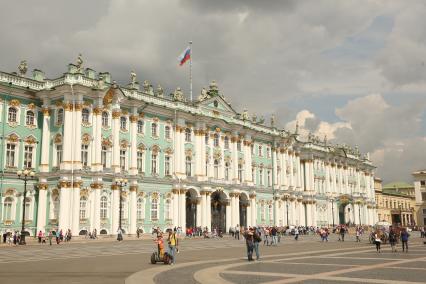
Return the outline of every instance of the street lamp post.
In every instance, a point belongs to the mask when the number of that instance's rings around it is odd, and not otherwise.
[[[334,200],[335,199],[331,198],[331,201],[332,205],[331,203],[332,207],[332,219],[333,229],[335,226],[334,211]]]
[[[122,232],[122,188],[127,185],[127,179],[116,179],[115,183],[119,188],[119,231]]]
[[[22,224],[20,240],[19,244],[21,245],[25,245],[26,244],[25,239],[25,227],[26,201],[27,185],[27,181],[34,178],[35,174],[33,171],[26,170],[22,171],[18,170],[20,171],[17,171],[18,178],[24,181],[24,188],[23,205]]]
[[[361,207],[362,203],[359,203],[358,207],[359,211],[358,209],[359,213],[359,225],[362,225],[361,218]]]

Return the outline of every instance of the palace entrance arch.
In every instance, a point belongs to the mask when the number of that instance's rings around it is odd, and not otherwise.
[[[250,203],[249,202],[248,196],[244,193],[242,193],[239,198],[239,219],[240,217],[239,223],[241,227],[247,227],[247,212],[249,209],[248,207]]]
[[[185,196],[186,220],[186,228],[193,228],[200,225],[200,224],[195,223],[197,222],[196,218],[197,214],[197,192],[193,189],[188,189]]]
[[[211,230],[215,229],[220,230],[224,233],[227,231],[226,228],[226,211],[227,199],[225,193],[224,193],[220,191],[216,191],[212,193],[211,198]]]

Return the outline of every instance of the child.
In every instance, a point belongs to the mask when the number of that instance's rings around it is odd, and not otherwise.
[[[164,252],[164,242],[162,234],[160,234],[157,236],[157,240],[154,242],[156,242],[158,246],[158,251],[160,259],[161,258],[163,258]]]

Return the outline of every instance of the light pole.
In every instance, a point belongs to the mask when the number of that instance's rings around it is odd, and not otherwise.
[[[362,225],[361,218],[361,207],[362,203],[360,202],[358,205],[358,210],[359,208],[358,212],[359,210],[359,225],[361,226]]]
[[[334,198],[331,198],[332,212],[332,219],[333,229],[335,226],[334,211]]]
[[[119,231],[122,232],[122,188],[127,185],[128,180],[127,179],[123,179],[119,178],[121,179],[116,179],[115,183],[119,188]]]
[[[18,178],[24,181],[24,189],[23,204],[22,223],[21,233],[19,245],[24,245],[26,244],[25,239],[25,219],[26,203],[27,183],[28,180],[34,178],[35,174],[33,171],[26,170],[22,171],[18,170],[20,171],[17,171]]]
[[[291,226],[289,224],[289,217],[288,213],[289,207],[288,201],[289,199],[289,195],[287,194],[285,194],[283,198],[285,200],[286,204],[286,212],[287,226]]]

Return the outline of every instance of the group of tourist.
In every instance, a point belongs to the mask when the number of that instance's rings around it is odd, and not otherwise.
[[[388,233],[386,232],[382,229],[377,229],[377,230],[373,232],[374,243],[376,246],[376,251],[381,254],[381,247],[382,243],[388,240],[391,247],[392,252],[397,252],[396,245],[399,241],[401,241],[402,249],[402,251],[408,253],[408,243],[410,235],[407,229],[408,228],[390,227]]]
[[[170,257],[171,261],[170,260],[170,265],[174,265],[176,262],[176,254],[179,252],[178,245],[179,244],[178,231],[176,227],[172,230],[173,229],[169,229],[165,232],[168,233],[167,238],[167,252]],[[163,233],[159,227],[157,227],[153,232],[156,236],[155,240],[154,240],[158,247],[158,253],[162,259],[165,253]]]

